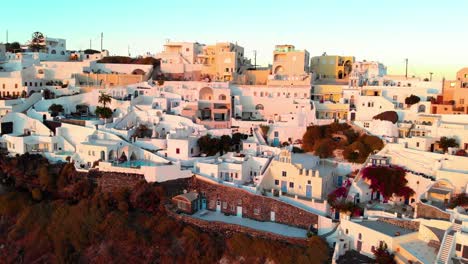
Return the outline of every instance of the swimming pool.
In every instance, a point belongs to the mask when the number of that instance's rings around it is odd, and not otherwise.
[[[114,164],[116,166],[130,168],[145,166],[157,166],[158,164],[152,161],[146,160],[135,160],[131,161],[127,161],[122,163],[118,163]]]
[[[92,120],[99,120],[99,117],[93,116],[73,116],[67,119],[83,120],[87,121]]]

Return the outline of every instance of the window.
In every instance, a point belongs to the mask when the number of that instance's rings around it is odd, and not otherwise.
[[[456,251],[461,251],[461,244],[457,243],[456,246]]]
[[[176,148],[176,154],[180,154],[180,149],[178,148]]]
[[[275,180],[275,185],[279,186],[277,185],[279,185],[279,180]]]
[[[419,147],[420,145],[418,141],[416,144],[416,147]]]
[[[27,82],[26,83],[25,81],[24,86],[27,86]]]
[[[311,180],[308,180],[307,183],[308,184],[310,185],[311,184]]]
[[[364,125],[365,128],[369,128],[369,123],[367,122],[365,122]]]
[[[397,95],[394,95],[393,98],[394,101],[397,101]]]
[[[279,137],[279,132],[277,131],[274,132],[274,137]]]
[[[282,176],[285,177],[287,176],[287,172],[286,171],[282,171]]]
[[[361,240],[362,238],[362,234],[360,232],[358,235],[358,239]]]
[[[15,88],[18,88],[18,84],[15,84]]]
[[[289,185],[290,188],[294,188],[294,183],[292,182],[290,182]]]
[[[349,230],[347,228],[345,231],[345,234],[348,234],[349,232]]]
[[[464,104],[464,99],[460,99],[459,102],[460,100],[460,104]]]

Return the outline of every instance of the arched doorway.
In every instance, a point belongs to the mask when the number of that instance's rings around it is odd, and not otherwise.
[[[343,71],[340,70],[338,73],[338,79],[343,79]]]
[[[213,98],[213,92],[212,88],[208,87],[203,87],[199,92],[199,99],[202,100],[212,100]]]
[[[130,156],[130,160],[133,161],[137,159],[136,155],[133,151],[132,154]]]
[[[105,151],[101,151],[100,154],[100,159],[101,161],[105,161],[106,159],[106,155]]]
[[[283,73],[284,69],[283,66],[280,65],[276,67],[274,71],[274,74],[279,74]]]
[[[114,150],[110,150],[108,156],[108,160],[111,161],[115,159],[115,154]]]

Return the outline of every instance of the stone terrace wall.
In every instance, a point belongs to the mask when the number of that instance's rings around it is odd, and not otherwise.
[[[87,174],[82,172],[83,177],[88,177],[92,180],[96,182],[97,186],[104,192],[109,192],[114,191],[121,188],[127,188],[131,189],[139,182],[145,180],[143,175],[135,174],[130,174],[109,172],[91,171]]]
[[[236,215],[237,210],[237,206],[242,206],[242,216],[260,221],[270,221],[270,213],[275,212],[275,222],[295,226],[306,229],[311,226],[318,225],[318,216],[314,214],[288,204],[268,197],[253,194],[241,189],[222,185],[199,178],[194,178],[191,189],[200,193],[206,198],[207,204],[207,209],[212,210],[216,210],[218,200],[221,205],[221,212]]]
[[[176,213],[167,206],[166,209],[167,215],[175,219],[175,220],[184,222],[188,224],[193,225],[205,231],[215,232],[229,236],[237,232],[244,233],[249,235],[253,237],[257,237],[262,238],[284,242],[287,242],[293,244],[307,246],[307,238],[296,238],[284,236],[276,234],[270,232],[262,231],[238,225],[215,221],[207,221],[200,219],[194,218],[190,216]]]
[[[385,222],[389,224],[390,224],[401,227],[402,228],[411,230],[416,231],[420,230],[419,229],[420,222],[416,221],[407,220],[403,220],[391,218],[378,218],[378,221]]]
[[[415,209],[415,217],[418,218],[426,218],[435,219],[450,220],[450,214],[432,206],[427,205],[423,203],[417,203]]]

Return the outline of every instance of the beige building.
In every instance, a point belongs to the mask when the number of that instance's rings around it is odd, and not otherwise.
[[[312,72],[315,76],[316,79],[348,79],[350,74],[352,70],[352,66],[355,60],[354,56],[346,56],[328,55],[325,53],[321,56],[312,57],[310,67]]]
[[[294,45],[276,45],[273,54],[273,58],[272,73],[269,77],[267,84],[270,85],[310,85],[311,81],[309,73],[309,52],[306,50],[296,50]]]
[[[277,158],[273,160],[261,183],[261,187],[266,190],[270,190],[274,189],[284,195],[297,196],[302,199],[308,199],[325,200],[327,195],[336,187],[334,182],[336,165],[325,160],[322,160],[316,156],[308,154],[294,154],[284,148]]]
[[[276,45],[273,55],[273,74],[278,75],[294,76],[307,74],[309,71],[309,52],[305,50],[296,50],[294,45]]]
[[[171,79],[192,80],[199,80],[201,75],[201,71],[202,65],[198,63],[198,55],[203,52],[203,45],[199,43],[195,42],[167,42],[164,46],[164,50],[156,55],[156,57],[161,59],[161,71]]]
[[[161,71],[170,78],[184,80],[192,80],[196,81],[208,78],[214,81],[226,81],[237,82],[245,73],[247,69],[251,66],[250,61],[244,57],[244,48],[236,44],[225,42],[217,43],[213,45],[206,45],[198,43],[188,42],[169,42],[164,45],[164,50],[155,56],[161,59]]]

